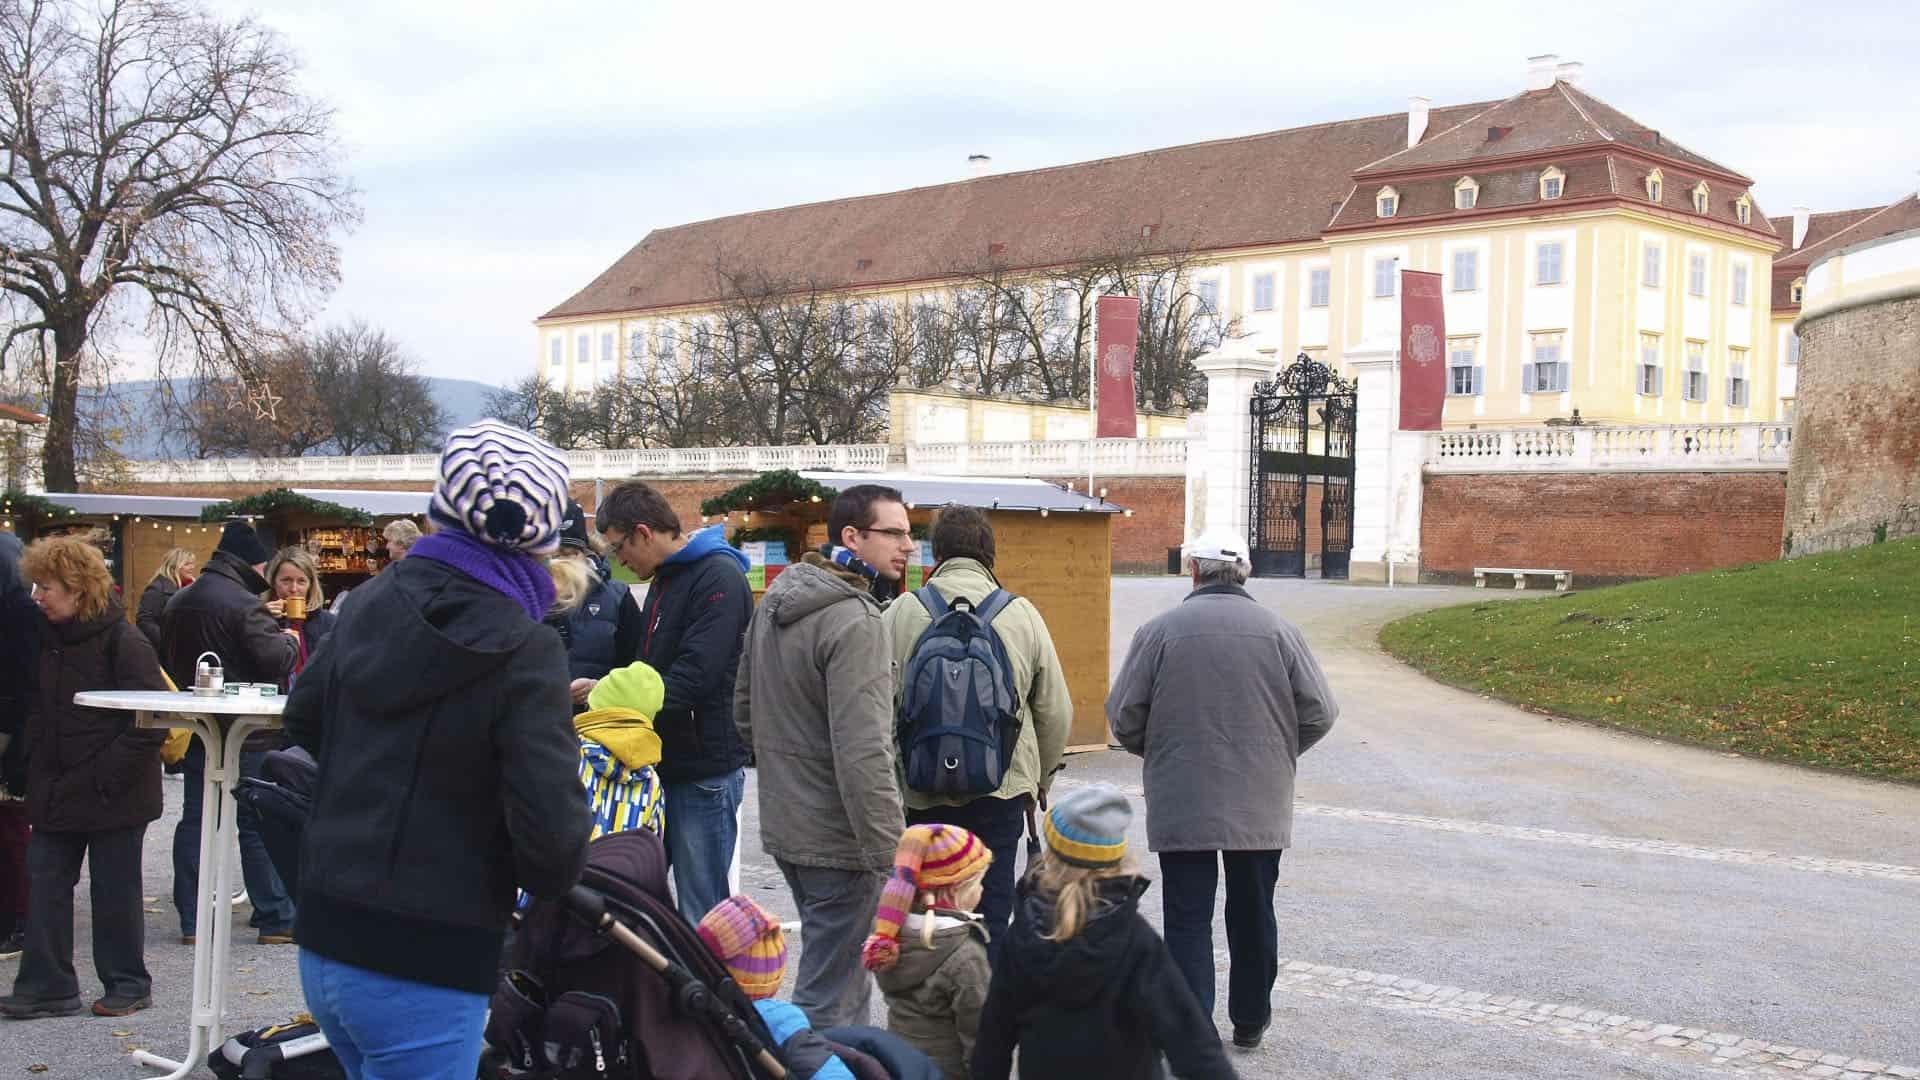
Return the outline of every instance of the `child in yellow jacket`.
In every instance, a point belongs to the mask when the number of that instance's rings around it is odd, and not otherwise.
[[[588,710],[575,716],[574,724],[580,741],[580,779],[586,790],[593,818],[592,838],[615,832],[646,829],[659,834],[664,828],[663,790],[655,768],[661,757],[661,741],[653,727],[653,718],[664,702],[664,683],[657,671],[643,662],[614,670],[598,681],[588,696]]]

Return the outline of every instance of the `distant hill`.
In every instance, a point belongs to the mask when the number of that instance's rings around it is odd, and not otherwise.
[[[465,426],[483,417],[486,395],[500,388],[473,380],[427,377],[435,398],[447,414],[450,427]],[[134,418],[157,417],[160,413],[158,400],[163,384],[155,379],[114,384],[111,391],[116,407],[124,408],[127,415]],[[129,459],[148,460],[176,456],[165,444],[165,434],[160,424],[135,423],[130,425],[120,449]],[[188,380],[176,379],[173,384],[175,394],[185,395],[189,390]],[[83,400],[82,410],[96,407]]]

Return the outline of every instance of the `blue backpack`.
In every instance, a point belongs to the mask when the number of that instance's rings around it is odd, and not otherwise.
[[[1016,598],[1004,589],[996,589],[976,606],[958,597],[951,607],[934,587],[928,584],[913,593],[933,619],[918,639],[908,661],[897,726],[907,788],[941,797],[973,797],[992,794],[1001,787],[1012,760],[1021,727],[1012,670],[1004,645],[990,623]]]

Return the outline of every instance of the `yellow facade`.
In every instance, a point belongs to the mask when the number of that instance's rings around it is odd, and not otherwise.
[[[1399,322],[1398,277],[1380,265],[1444,274],[1450,360],[1470,354],[1479,370],[1478,393],[1449,394],[1443,418],[1448,428],[1526,424],[1573,417],[1609,424],[1766,421],[1780,418],[1792,399],[1790,380],[1782,379],[1785,339],[1770,313],[1772,245],[1765,241],[1630,208],[1604,208],[1341,234],[1317,242],[1243,250],[1197,265],[1193,290],[1211,280],[1226,314],[1279,358],[1307,352],[1336,365],[1347,350],[1397,341]],[[666,329],[700,313],[698,308],[637,316],[543,320],[539,325],[539,372],[568,389],[586,390],[621,371],[635,334],[644,335],[649,357]],[[1553,349],[1567,366],[1561,389],[1529,390],[1521,385],[1526,366]],[[903,301],[942,290],[932,285],[862,294],[864,299]],[[1067,437],[1063,419],[1049,437],[1046,415],[1029,413],[1026,438]],[[1542,246],[1559,244],[1557,283],[1540,281]],[[967,435],[983,441],[1012,436],[974,416]],[[1643,384],[1642,363],[1652,359],[1658,375]],[[1316,288],[1316,273],[1326,274],[1324,290]],[[1729,384],[1737,371],[1745,386]]]

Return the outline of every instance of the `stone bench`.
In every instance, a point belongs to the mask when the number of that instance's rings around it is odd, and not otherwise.
[[[1474,567],[1475,588],[1485,588],[1487,575],[1511,575],[1514,580],[1514,589],[1519,590],[1526,588],[1526,580],[1529,575],[1538,576],[1550,576],[1554,578],[1556,591],[1567,591],[1571,584],[1571,572],[1566,570],[1531,568]]]

